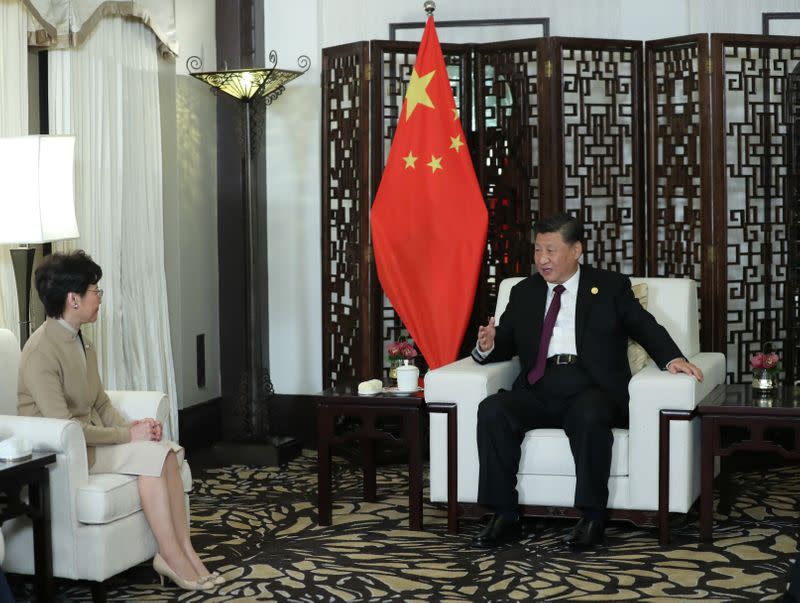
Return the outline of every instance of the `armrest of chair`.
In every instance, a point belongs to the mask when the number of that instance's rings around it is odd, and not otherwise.
[[[38,417],[3,415],[0,421],[0,439],[12,436],[16,436],[25,440],[35,452],[54,452],[59,455],[65,455],[70,457],[70,461],[82,466],[84,475],[88,475],[88,469],[85,439],[81,427],[76,421]]]
[[[113,405],[130,421],[146,418],[154,418],[161,422],[164,428],[164,439],[173,439],[170,417],[169,399],[164,393],[152,391],[106,391]]]
[[[703,371],[705,379],[702,383],[685,374],[673,375],[652,365],[644,368],[632,378],[629,387],[630,398],[629,461],[631,508],[653,510],[657,508],[658,491],[659,419],[661,410],[693,411],[704,397],[725,380],[725,356],[718,353],[700,353],[688,359]],[[670,428],[670,511],[686,512],[699,494],[699,421],[673,421]]]
[[[473,502],[477,499],[477,473],[478,461],[476,441],[478,406],[483,399],[502,388],[510,389],[520,369],[516,358],[509,361],[480,365],[470,358],[465,358],[428,372],[425,377],[425,402],[452,402],[457,404],[458,472],[458,501]],[[440,414],[430,416],[430,481],[431,501],[446,501],[447,483],[446,475],[447,455],[446,417]]]
[[[480,365],[470,358],[465,358],[428,372],[425,376],[425,398],[427,402],[454,402],[458,404],[474,405],[477,412],[477,404],[487,396],[496,392],[502,388],[510,389],[515,378],[519,372],[519,366],[517,358],[507,361]]]
[[[11,416],[2,415],[0,419],[0,438],[15,436],[22,438],[28,442],[34,451],[56,453],[56,462],[49,466],[50,496],[51,501],[51,522],[55,529],[61,529],[65,526],[77,524],[77,515],[75,507],[75,491],[88,483],[88,466],[86,444],[81,426],[77,421],[37,417]],[[16,536],[15,525],[13,519],[8,528],[3,528],[10,543]],[[54,556],[64,552],[53,549]]]

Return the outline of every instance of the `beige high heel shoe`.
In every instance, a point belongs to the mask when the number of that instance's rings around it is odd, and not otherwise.
[[[226,580],[219,572],[214,571],[198,580],[203,581],[209,582],[217,586],[225,584]]]
[[[212,583],[203,579],[193,580],[186,580],[177,575],[168,565],[159,552],[153,557],[153,568],[159,575],[161,586],[163,586],[165,577],[170,579],[181,589],[193,591],[201,590],[206,591],[211,590],[214,586]]]

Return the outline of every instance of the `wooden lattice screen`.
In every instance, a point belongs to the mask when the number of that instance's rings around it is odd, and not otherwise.
[[[798,142],[792,135],[794,118],[799,109],[790,92],[792,77],[800,62],[800,41],[795,37],[713,34],[711,44],[715,159],[714,164],[715,256],[725,260],[716,262],[716,297],[723,306],[725,320],[719,333],[718,349],[727,354],[729,380],[740,381],[750,372],[748,361],[751,354],[769,344],[781,355],[786,380],[791,381],[799,377],[797,352],[797,286],[796,221],[797,189],[789,183],[798,175],[791,155]]]
[[[699,282],[702,350],[714,350],[716,323],[711,256],[713,251],[712,227],[711,162],[711,128],[708,36],[701,35],[646,42],[647,128],[647,234],[647,273],[652,276],[689,277]]]
[[[798,239],[794,221],[798,202],[800,87],[797,38],[713,35],[698,35],[650,42],[561,38],[545,38],[476,45],[442,45],[463,127],[489,213],[489,233],[472,319],[461,348],[464,353],[474,344],[476,326],[493,313],[500,280],[532,272],[531,228],[539,217],[566,210],[581,217],[587,228],[586,262],[630,274],[691,277],[699,281],[702,349],[727,353],[730,381],[746,379],[748,355],[769,340],[783,354],[786,379],[798,377]],[[416,43],[373,41],[323,50],[323,385],[373,377],[386,369],[386,342],[408,334],[379,286],[369,244],[368,208],[379,182],[418,47]]]

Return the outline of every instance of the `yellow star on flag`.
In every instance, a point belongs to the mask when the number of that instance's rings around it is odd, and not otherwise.
[[[456,120],[459,118],[458,108],[452,108],[453,116],[454,116],[453,119]]]
[[[458,154],[459,151],[461,146],[464,146],[465,142],[461,141],[460,134],[455,137],[450,137],[451,142],[450,149],[454,149]]]
[[[436,108],[428,95],[426,89],[435,73],[434,70],[420,77],[414,67],[406,95],[406,120],[407,122],[418,104],[431,108]]]
[[[442,170],[443,169],[441,165],[442,157],[437,158],[433,154],[430,162],[425,164],[432,168],[432,173],[435,173],[437,169]]]
[[[405,169],[406,169],[410,168],[415,169],[415,163],[418,158],[419,157],[413,156],[413,151],[409,151],[409,152],[408,156],[402,158],[405,162]]]

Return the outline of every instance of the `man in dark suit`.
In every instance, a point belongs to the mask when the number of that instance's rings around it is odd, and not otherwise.
[[[613,439],[612,427],[627,427],[630,372],[626,351],[629,337],[640,343],[659,366],[673,373],[683,372],[703,380],[702,370],[686,360],[664,328],[635,299],[627,276],[578,264],[583,251],[583,226],[568,214],[560,214],[535,224],[535,262],[538,272],[514,286],[500,325],[495,326],[494,318],[479,328],[478,342],[471,356],[479,363],[503,361],[519,355],[521,371],[511,391],[501,391],[484,399],[479,406],[477,435],[480,464],[478,501],[495,512],[487,526],[472,540],[475,547],[486,548],[517,539],[521,534],[516,482],[524,433],[533,428],[564,428],[569,441],[576,469],[575,505],[583,515],[565,541],[573,548],[589,548],[603,540]]]

